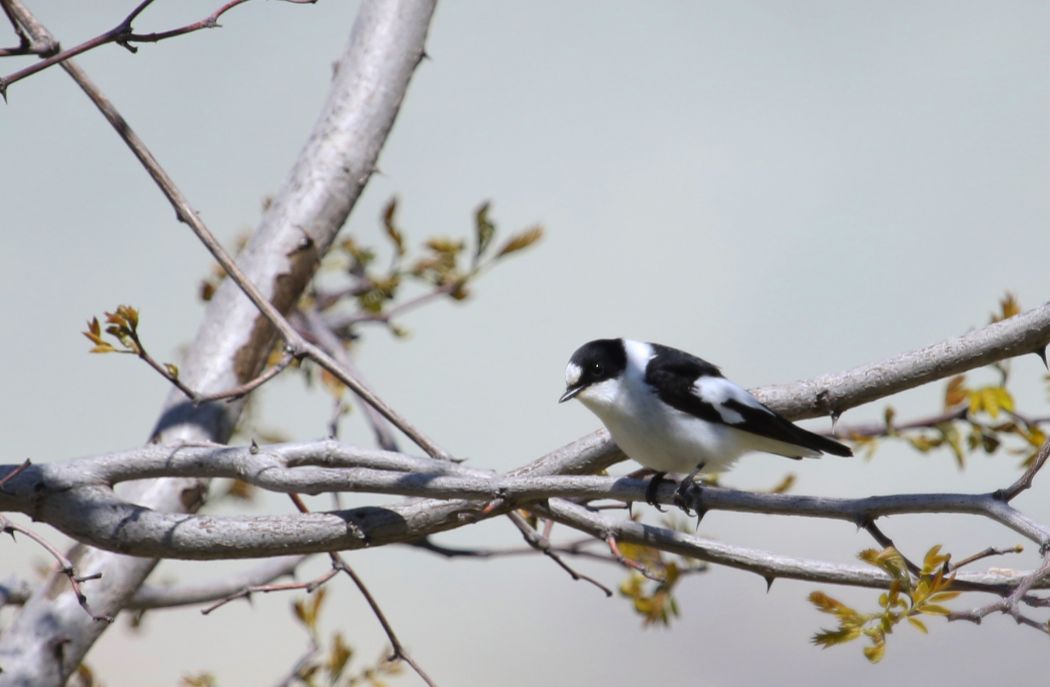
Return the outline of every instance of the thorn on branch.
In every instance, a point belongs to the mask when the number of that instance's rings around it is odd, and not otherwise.
[[[57,564],[57,571],[66,576],[70,583],[71,588],[79,604],[94,621],[109,623],[113,622],[113,617],[105,614],[97,614],[92,611],[82,590],[81,582],[99,579],[103,576],[99,573],[82,576],[77,574],[74,564],[56,548],[34,532],[15,524],[5,517],[0,516],[0,530],[11,535],[14,540],[14,532],[19,532],[33,541],[46,550],[55,560]]]

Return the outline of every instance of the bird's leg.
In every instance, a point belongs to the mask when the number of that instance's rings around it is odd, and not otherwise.
[[[682,509],[687,515],[691,515],[690,506],[694,507],[699,521],[703,517],[705,509],[700,504],[702,500],[702,486],[693,481],[705,467],[705,463],[701,462],[685,477],[680,481],[674,495],[674,501],[675,505]],[[697,490],[694,498],[690,498],[690,491],[694,488]]]
[[[656,508],[659,512],[665,512],[656,501],[657,491],[661,482],[666,480],[665,479],[666,472],[655,472],[650,480],[646,490],[646,502],[650,505]]]

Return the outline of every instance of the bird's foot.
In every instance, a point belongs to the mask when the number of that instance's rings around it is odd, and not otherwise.
[[[697,515],[697,529],[707,510],[703,503],[703,484],[694,480],[692,474],[680,481],[674,493],[673,502],[678,507],[688,516]]]
[[[662,481],[665,481],[666,472],[655,472],[652,477],[646,489],[646,502],[650,505],[656,508],[659,512],[664,512],[664,510],[656,501],[657,492]]]

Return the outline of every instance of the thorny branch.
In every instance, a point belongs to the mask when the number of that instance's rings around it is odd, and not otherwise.
[[[327,249],[372,172],[376,158],[397,113],[409,81],[419,63],[434,4],[423,0],[416,2],[366,2],[361,7],[321,119],[275,205],[262,222],[252,245],[259,253],[246,257],[245,266],[270,290],[278,273],[289,287],[272,293],[275,302],[286,308],[298,297],[317,267],[315,257]],[[0,641],[6,672],[15,679],[31,674],[38,684],[63,684],[101,631],[92,629],[73,615],[67,599],[35,593]],[[210,307],[206,325],[221,316],[220,326],[202,328],[187,355],[195,379],[224,380],[249,376],[272,334],[258,325],[258,315],[237,302],[231,289],[221,290],[218,307]],[[275,309],[223,253],[200,220],[127,123],[71,59],[60,62],[121,135],[172,203],[178,218],[192,226],[206,246],[227,258],[219,260],[250,300],[281,333],[290,331]],[[225,440],[238,412],[183,411],[177,401],[167,407],[158,425],[157,440]],[[109,583],[101,595],[108,608],[121,609],[152,569],[154,560],[135,561],[89,549],[83,554],[106,572]],[[47,56],[59,45],[19,0],[0,0],[7,15],[28,37],[34,53]],[[144,502],[166,510],[195,509],[194,498],[202,484],[170,483],[143,486]],[[392,410],[380,404],[380,411],[425,447],[433,447],[424,436],[398,421]],[[54,627],[62,622],[65,651],[54,661]],[[260,334],[242,345],[241,330]],[[293,338],[289,344],[294,356],[304,355]],[[299,240],[299,248],[288,253],[288,238]],[[369,402],[382,404],[367,390],[361,395]],[[237,350],[236,361],[216,351]],[[132,18],[151,3],[141,2]],[[355,389],[355,381],[347,377],[343,382]],[[247,319],[253,321],[250,327],[237,328]],[[324,193],[325,203],[315,202]]]
[[[317,579],[316,586],[323,584],[334,575],[340,572],[345,573],[353,582],[369,606],[391,644],[393,654],[387,659],[391,661],[402,660],[408,664],[429,687],[436,687],[436,684],[417,661],[407,651],[375,598],[359,576],[338,552],[330,551],[328,554],[332,564],[331,574]],[[308,513],[309,509],[298,494],[290,494],[290,498],[301,513]]]
[[[87,598],[81,587],[82,582],[99,579],[102,575],[98,573],[84,576],[78,574],[74,565],[64,554],[41,537],[30,530],[15,524],[5,517],[0,516],[0,532],[11,535],[13,540],[16,532],[29,538],[47,551],[57,562],[59,572],[66,576],[80,605],[89,616],[95,621],[108,623],[114,621],[111,616],[96,613],[92,611],[88,604]]]
[[[116,26],[71,48],[55,52],[55,47],[35,47],[25,34],[11,9],[12,0],[0,0],[20,40],[20,47],[1,51],[0,57],[14,55],[37,54],[45,58],[0,79],[0,93],[6,100],[6,91],[9,86],[25,78],[91,50],[110,43],[118,44],[133,53],[138,51],[134,43],[157,42],[204,29],[220,27],[219,18],[228,11],[249,0],[230,0],[205,18],[171,30],[149,33],[135,33],[132,23],[156,0],[144,0]],[[284,0],[293,4],[313,4],[317,0]]]
[[[1020,608],[1020,604],[1024,602],[1030,605],[1046,605],[1046,598],[1031,599],[1028,595],[1030,591],[1045,582],[1050,575],[1050,552],[1045,553],[1042,565],[1020,580],[1009,594],[1002,598],[969,611],[959,612],[954,612],[948,615],[948,621],[963,620],[980,624],[984,617],[994,612],[999,612],[1012,616],[1018,624],[1023,624],[1050,635],[1050,627],[1048,623],[1036,620],[1024,614]]]

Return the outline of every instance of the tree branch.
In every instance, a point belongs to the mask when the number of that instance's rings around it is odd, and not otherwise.
[[[649,482],[625,477],[547,475],[518,470],[503,477],[447,462],[381,451],[366,451],[328,441],[311,444],[207,448],[155,446],[61,464],[32,465],[10,481],[0,497],[0,509],[24,512],[48,523],[80,541],[134,555],[200,559],[254,557],[284,553],[308,553],[412,541],[432,533],[460,526],[466,517],[477,520],[550,498],[635,502],[643,499]],[[272,491],[289,493],[362,492],[424,497],[428,500],[304,515],[246,516],[197,516],[156,512],[119,499],[109,486],[120,481],[163,476],[208,478],[235,477]],[[1050,530],[1013,507],[997,494],[903,494],[850,499],[751,492],[715,487],[703,487],[704,509],[839,519],[861,526],[883,516],[911,513],[961,513],[981,515],[1001,523],[1046,548],[1050,547]],[[655,493],[658,501],[672,504],[675,487],[666,483]]]
[[[369,178],[421,54],[434,3],[427,0],[377,1],[363,3],[319,121],[292,172],[238,261],[249,283],[264,288],[265,302],[285,311],[298,300]],[[48,585],[41,585],[0,639],[0,657],[7,679],[40,685],[63,685],[102,630],[87,623],[72,594],[50,595]],[[225,281],[209,304],[205,319],[180,368],[186,385],[203,393],[232,388],[255,377],[272,347],[273,329],[232,279]],[[159,443],[226,441],[243,406],[240,402],[195,406],[174,391],[153,433]],[[92,590],[92,606],[112,615],[124,607],[156,563],[149,560],[134,560],[97,550],[87,550],[77,564],[84,568],[103,572],[106,584]],[[194,482],[164,480],[136,485],[130,499],[166,511],[195,510],[205,486]],[[3,0],[35,42],[56,42],[17,0]],[[87,79],[70,59],[62,65],[83,86]],[[187,204],[176,213],[192,224],[198,217]],[[122,132],[127,122],[112,110],[110,121]],[[58,662],[54,648],[59,638],[64,639]],[[160,184],[155,167],[149,171]]]

